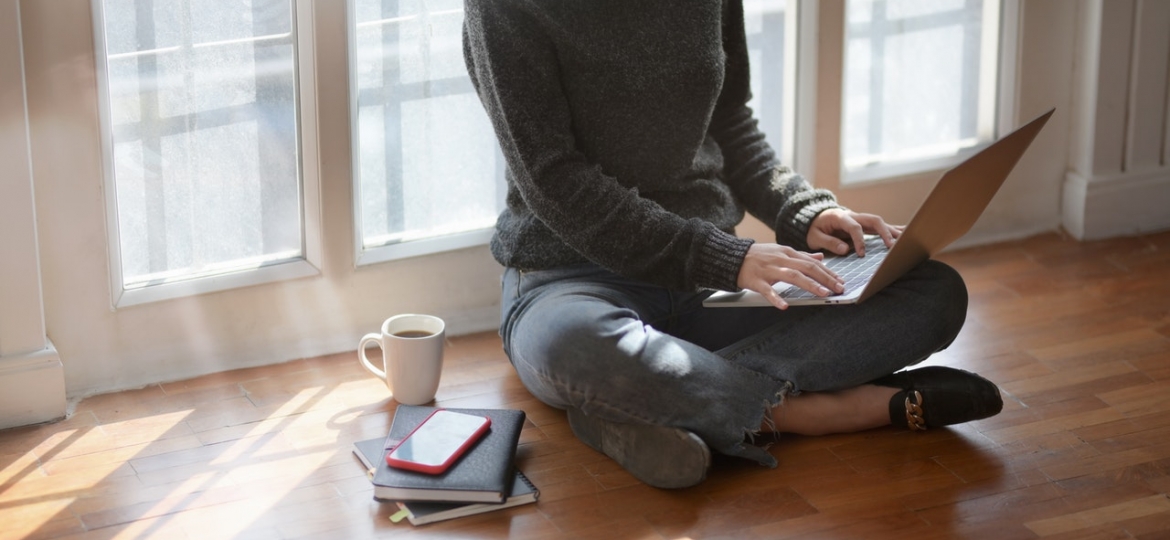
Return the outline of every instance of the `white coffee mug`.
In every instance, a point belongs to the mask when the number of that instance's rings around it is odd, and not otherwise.
[[[433,401],[440,382],[445,334],[445,324],[443,320],[435,316],[416,314],[401,314],[386,319],[381,327],[381,332],[367,334],[359,341],[358,354],[361,364],[374,375],[384,380],[395,400],[402,404],[421,405]],[[366,356],[366,346],[376,342],[382,350],[382,369],[377,368]]]

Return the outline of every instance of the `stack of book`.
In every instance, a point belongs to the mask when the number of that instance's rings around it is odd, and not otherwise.
[[[376,500],[396,503],[401,510],[391,518],[407,518],[414,526],[536,502],[539,492],[513,464],[525,413],[521,410],[501,409],[447,409],[451,411],[490,417],[490,431],[443,473],[434,475],[389,467],[384,459],[386,454],[434,411],[434,407],[398,405],[388,437],[355,442],[353,452],[370,473]]]

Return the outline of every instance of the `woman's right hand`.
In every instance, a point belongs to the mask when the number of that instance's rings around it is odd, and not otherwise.
[[[843,293],[845,282],[822,263],[824,256],[820,253],[809,253],[796,250],[790,247],[771,243],[754,243],[749,249],[745,257],[737,278],[737,286],[759,293],[778,309],[787,309],[788,305],[773,288],[774,284],[781,282],[788,283],[821,297]]]

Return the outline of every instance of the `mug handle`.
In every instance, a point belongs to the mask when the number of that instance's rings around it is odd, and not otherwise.
[[[386,379],[386,373],[382,370],[372,365],[366,355],[366,345],[370,342],[377,342],[381,348],[381,334],[377,333],[371,333],[365,335],[359,342],[358,354],[360,362],[365,368],[378,377],[384,380]]]

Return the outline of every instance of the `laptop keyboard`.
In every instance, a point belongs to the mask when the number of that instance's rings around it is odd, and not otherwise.
[[[824,262],[826,266],[838,275],[845,283],[844,294],[865,285],[884,259],[888,251],[880,236],[867,236],[865,246],[866,257],[859,257],[854,254],[850,254],[846,256],[827,256]],[[781,297],[788,299],[799,299],[818,298],[814,294],[794,286],[788,288],[781,293]]]

